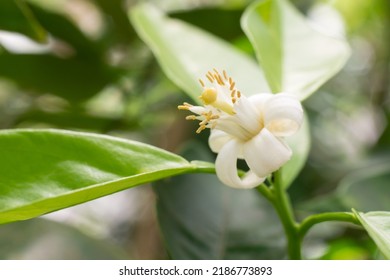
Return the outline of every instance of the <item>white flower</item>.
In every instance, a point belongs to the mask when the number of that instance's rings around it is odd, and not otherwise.
[[[187,116],[187,120],[200,120],[198,132],[210,127],[209,147],[218,154],[215,165],[217,175],[224,184],[236,188],[253,188],[261,184],[269,174],[277,170],[290,159],[292,152],[282,138],[291,135],[298,131],[303,120],[303,110],[301,104],[294,96],[284,93],[273,94],[267,93],[258,94],[247,97],[237,90],[233,79],[223,71],[222,76],[215,68],[213,72],[209,72],[205,75],[211,84],[209,88],[203,81],[199,80],[204,90],[200,97],[204,106],[195,106],[185,103],[177,108],[191,111],[194,115]],[[237,165],[237,159],[244,159],[249,167],[249,171],[241,177],[238,176]]]

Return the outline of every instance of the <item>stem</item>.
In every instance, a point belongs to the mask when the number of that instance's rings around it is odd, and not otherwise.
[[[267,198],[273,205],[281,221],[287,238],[287,246],[289,259],[297,260],[301,259],[301,244],[304,237],[313,226],[319,223],[330,221],[339,221],[348,222],[360,225],[360,223],[353,213],[345,212],[334,212],[317,214],[310,216],[303,220],[299,225],[296,221],[288,194],[281,184],[281,172],[280,170],[274,173],[274,183],[270,188],[263,184],[256,189]]]
[[[257,187],[257,190],[273,204],[273,194],[271,190],[264,184],[261,184],[261,185]]]
[[[294,259],[298,260],[301,259],[301,239],[299,236],[299,227],[295,219],[292,208],[290,200],[288,195],[281,185],[281,174],[280,170],[274,173],[275,177],[273,192],[274,196],[272,202],[278,214],[283,226],[287,238],[288,254],[290,259]]]
[[[332,212],[328,213],[325,213],[317,214],[310,216],[303,220],[299,227],[299,236],[301,240],[302,240],[308,231],[315,225],[319,223],[330,221],[340,221],[353,223],[359,225],[360,225],[360,223],[353,213],[343,212]]]

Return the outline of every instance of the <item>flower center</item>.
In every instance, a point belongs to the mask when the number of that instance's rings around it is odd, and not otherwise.
[[[225,115],[229,116],[235,115],[234,106],[233,106],[241,96],[240,91],[237,91],[235,87],[235,83],[232,78],[228,76],[225,70],[221,74],[215,69],[212,71],[207,72],[206,77],[211,84],[211,87],[207,87],[202,79],[198,79],[204,90],[199,97],[204,105],[205,106],[194,106],[188,103],[178,106],[178,109],[183,110],[188,110],[198,115],[199,116],[193,115],[187,116],[186,120],[200,120],[199,127],[196,132],[198,133],[207,128],[214,128],[216,125],[216,120]]]
[[[195,114],[186,117],[187,120],[199,120],[199,127],[196,132],[199,133],[207,128],[217,128],[226,132],[242,140],[246,140],[251,138],[262,128],[262,124],[256,111],[250,103],[235,86],[236,84],[232,78],[227,75],[226,71],[223,71],[221,75],[215,68],[212,73],[210,70],[206,75],[207,80],[212,84],[208,88],[202,79],[198,79],[203,89],[200,98],[204,106],[194,106],[188,103],[178,106],[178,109],[184,110],[188,110]]]
[[[208,105],[214,103],[217,99],[217,91],[213,88],[206,88],[202,93],[200,97],[200,98],[205,105]]]

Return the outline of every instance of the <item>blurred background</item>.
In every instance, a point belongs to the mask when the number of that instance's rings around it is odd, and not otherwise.
[[[186,95],[166,78],[149,49],[139,38],[128,20],[127,10],[141,1],[129,0],[37,0],[15,1],[0,1],[0,129],[27,128],[54,128],[101,133],[142,141],[184,155],[189,159],[214,159],[207,147],[207,135],[194,135],[195,124],[184,121],[184,115],[176,109],[177,105],[187,100]],[[346,34],[354,53],[340,73],[304,102],[310,120],[312,139],[312,146],[307,164],[289,191],[300,219],[311,213],[326,211],[343,211],[355,207],[361,211],[390,210],[390,102],[389,95],[390,71],[390,0],[337,0],[331,1],[309,0],[293,0],[294,5],[325,31],[330,28]],[[240,225],[232,210],[228,217],[235,221],[228,230],[229,244],[225,254],[215,254],[209,244],[198,244],[209,234],[214,238],[219,238],[215,231],[209,232],[209,225],[216,222],[208,214],[196,208],[212,208],[200,197],[190,200],[185,186],[178,191],[166,186],[184,185],[184,176],[171,181],[165,181],[153,186],[139,187],[31,220],[0,226],[0,259],[152,259],[185,258],[283,258],[264,249],[265,245],[256,243],[262,234],[275,235],[268,225],[273,222],[250,209],[241,210],[252,217],[264,217],[260,235],[245,235],[246,245],[238,244],[243,227],[248,231],[250,222]],[[172,17],[188,22],[230,42],[240,50],[253,55],[250,43],[241,30],[239,22],[242,13],[251,0],[151,0]],[[380,258],[373,243],[363,231],[351,226],[327,224],[315,228],[305,241],[304,252],[307,258],[338,259],[371,259]],[[194,179],[198,185],[218,185],[206,175]],[[174,214],[188,210],[186,218]],[[252,200],[245,194],[241,199],[247,202]],[[277,224],[274,231],[281,231]]]

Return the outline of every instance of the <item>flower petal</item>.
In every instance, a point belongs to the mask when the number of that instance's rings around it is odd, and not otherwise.
[[[224,131],[226,133],[232,136],[232,138],[243,139],[247,138],[251,136],[251,134],[238,124],[235,117],[233,116],[223,116],[218,119],[216,123],[217,123],[215,127],[218,130]]]
[[[226,143],[232,140],[232,136],[229,134],[221,130],[215,129],[211,129],[210,131],[210,135],[208,141],[210,147],[213,152],[218,153]]]
[[[258,133],[262,127],[262,125],[260,121],[261,115],[260,113],[251,101],[243,95],[242,95],[234,105],[235,114],[234,117],[237,123],[252,135]]]
[[[238,175],[237,166],[237,159],[241,144],[236,140],[233,139],[225,144],[222,148],[218,154],[215,165],[218,178],[225,184],[233,188],[246,189],[257,187],[259,185],[266,179],[257,176],[254,172],[248,171],[241,179]]]
[[[253,105],[256,109],[262,118],[265,102],[274,96],[274,94],[268,93],[259,93],[257,94],[249,96],[248,99]]]
[[[265,102],[263,113],[264,125],[270,132],[276,136],[289,136],[295,133],[300,127],[302,123],[303,119],[303,111],[302,107],[300,103],[294,96],[284,93],[280,93],[274,95]]]
[[[289,160],[292,154],[291,150],[283,141],[272,134],[271,132],[264,128],[263,130],[249,141],[244,144],[243,149],[244,157],[247,163],[250,168],[254,172],[260,177],[265,177],[273,172],[277,170]]]

